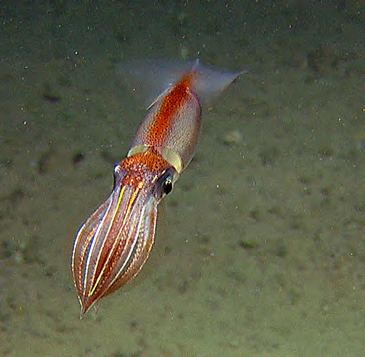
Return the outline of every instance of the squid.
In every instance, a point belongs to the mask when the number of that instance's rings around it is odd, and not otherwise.
[[[129,83],[136,84],[132,90],[149,90],[150,102],[145,116],[138,128],[126,157],[114,167],[114,186],[109,196],[84,223],[79,230],[75,239],[72,256],[72,267],[74,282],[81,307],[81,316],[87,312],[96,302],[128,283],[138,274],[144,265],[154,244],[158,206],[163,197],[170,193],[183,170],[187,167],[194,154],[201,126],[202,108],[208,107],[234,80],[241,72],[225,72],[209,66],[204,66],[198,60],[190,62],[177,62],[159,61],[151,62],[135,61],[119,64],[119,70]]]

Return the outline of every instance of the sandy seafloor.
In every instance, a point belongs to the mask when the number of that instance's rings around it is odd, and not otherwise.
[[[95,1],[33,1],[1,1],[1,96],[0,333],[0,356],[57,356],[139,357],[190,356],[194,357],[253,356],[299,357],[304,356],[365,356],[365,55],[364,3],[360,1],[161,1],[157,2]],[[167,199],[160,217],[154,252],[141,279],[100,302],[97,312],[91,311],[80,321],[78,303],[71,276],[70,259],[74,237],[80,225],[111,191],[113,165],[123,158],[145,110],[114,72],[115,61],[151,58],[198,58],[204,63],[231,70],[248,69],[247,73],[232,85],[212,111],[205,113],[202,133],[195,158]]]

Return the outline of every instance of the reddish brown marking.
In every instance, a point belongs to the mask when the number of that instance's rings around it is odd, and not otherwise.
[[[183,76],[181,80],[176,84],[163,100],[161,106],[152,123],[148,131],[149,141],[161,145],[164,143],[166,137],[171,127],[171,122],[173,117],[180,107],[185,103],[188,98],[190,94],[190,88],[193,78],[193,72],[189,72]]]
[[[168,169],[171,165],[164,159],[160,155],[155,153],[152,148],[144,152],[133,155],[124,159],[120,163],[121,169],[127,173],[123,179],[122,185],[131,185],[135,187],[141,182],[143,182],[145,177],[146,173],[151,174],[165,170],[163,169]]]

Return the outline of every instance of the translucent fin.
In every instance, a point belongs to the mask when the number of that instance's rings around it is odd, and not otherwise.
[[[187,73],[191,71],[194,72],[194,81],[192,85],[192,89],[197,95],[203,107],[210,106],[225,89],[232,83],[235,78],[243,72],[229,72],[220,70],[213,67],[201,65],[199,60],[191,61],[146,60],[135,60],[128,62],[120,62],[116,64],[116,70],[125,80],[127,84],[134,93],[143,100],[146,107],[148,107],[167,92]]]

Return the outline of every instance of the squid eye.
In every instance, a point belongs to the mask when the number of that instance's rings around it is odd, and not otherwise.
[[[171,192],[173,188],[173,184],[176,180],[175,178],[177,175],[176,171],[171,167],[164,171],[161,175],[157,180],[155,188],[155,193],[157,198],[160,199]]]
[[[162,190],[163,188],[163,193],[167,195],[168,194],[172,191],[172,182],[170,178],[167,178],[163,185]]]

